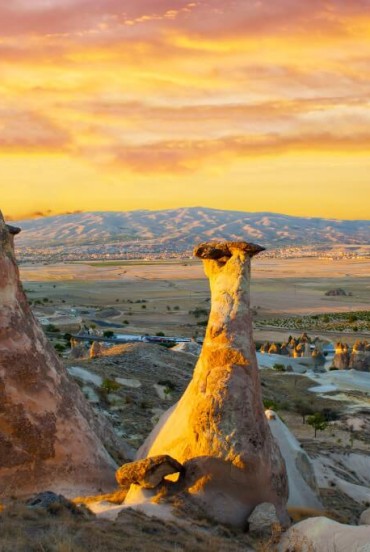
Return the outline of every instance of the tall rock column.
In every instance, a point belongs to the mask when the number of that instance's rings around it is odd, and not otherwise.
[[[48,489],[56,490],[70,494],[79,494],[85,490],[92,491],[102,487],[108,488],[113,484],[115,464],[103,444],[103,440],[113,446],[114,437],[103,421],[96,418],[77,385],[72,382],[33,315],[22,287],[14,254],[13,237],[20,230],[6,225],[0,212],[0,492],[2,496],[19,494]]]
[[[271,434],[265,415],[262,401],[259,375],[252,333],[252,321],[250,307],[250,272],[251,258],[264,249],[260,246],[244,242],[205,243],[195,248],[195,255],[203,260],[205,272],[209,279],[211,291],[211,310],[202,351],[191,382],[180,401],[162,417],[138,453],[139,458],[167,454],[185,465],[188,491],[192,496],[200,501],[210,515],[219,521],[243,526],[249,514],[258,503],[267,502],[274,503],[281,521],[286,521],[285,505],[288,495],[286,468],[278,447]]]

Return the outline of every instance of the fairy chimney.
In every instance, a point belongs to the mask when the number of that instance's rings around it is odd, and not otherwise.
[[[287,517],[285,507],[288,495],[287,475],[284,461],[269,428],[262,401],[259,375],[252,333],[252,320],[250,306],[250,274],[251,258],[264,249],[260,246],[244,242],[225,242],[221,243],[204,243],[195,248],[195,255],[203,260],[205,272],[209,279],[211,291],[211,310],[202,351],[196,366],[192,380],[179,402],[163,416],[138,452],[138,459],[167,453],[185,466],[187,491],[192,498],[200,502],[210,516],[220,522],[243,526],[251,511],[260,503],[269,502],[275,505],[281,521],[286,523]]]
[[[20,229],[6,225],[0,212],[0,493],[4,496],[50,489],[66,493],[74,487],[81,491],[108,488],[113,484],[115,464],[102,443],[104,439],[112,446],[115,441],[114,435],[101,419],[96,418],[78,387],[70,379],[33,315],[22,287],[14,254],[13,239]]]

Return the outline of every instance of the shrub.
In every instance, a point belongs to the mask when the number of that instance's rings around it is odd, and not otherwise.
[[[286,367],[282,364],[276,363],[273,365],[273,369],[276,371],[280,372],[284,372],[286,371]]]
[[[105,378],[102,383],[100,388],[108,394],[112,392],[117,391],[120,387],[120,386],[114,379],[106,378]]]

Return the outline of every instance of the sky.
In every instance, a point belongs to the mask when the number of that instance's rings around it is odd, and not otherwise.
[[[370,0],[149,0],[16,0],[0,2],[0,207],[9,220],[77,211],[153,209],[199,206],[250,211],[271,211],[294,215],[370,219]]]

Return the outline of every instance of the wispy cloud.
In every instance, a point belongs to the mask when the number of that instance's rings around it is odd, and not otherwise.
[[[201,187],[211,187],[211,182],[202,178],[202,171],[216,172],[224,185],[233,188],[228,176],[235,166],[241,179],[248,174],[252,161],[260,162],[261,174],[265,169],[265,159],[286,159],[292,177],[300,178],[300,170],[293,157],[310,158],[311,168],[321,156],[335,157],[335,163],[328,163],[324,181],[337,180],[341,165],[353,159],[353,187],[363,182],[366,166],[357,156],[368,153],[370,113],[370,0],[313,0],[306,2],[291,0],[229,0],[139,0],[123,2],[119,0],[15,0],[0,3],[0,93],[2,99],[0,113],[0,160],[6,164],[5,178],[12,182],[28,173],[31,193],[34,171],[26,171],[31,157],[39,156],[46,175],[53,175],[55,156],[76,183],[75,192],[67,199],[55,188],[56,201],[63,205],[56,210],[66,211],[84,207],[86,188],[78,194],[79,187],[89,186],[89,196],[100,206],[103,196],[102,187],[124,178],[133,200],[140,200],[141,178],[173,178],[175,191],[177,179],[188,177],[189,192],[197,196]],[[111,197],[112,206],[126,205],[128,195]],[[28,212],[34,213],[38,206],[30,195]],[[10,213],[17,200],[14,196],[6,210]],[[19,155],[20,163],[15,169],[14,154]],[[256,185],[261,178],[256,170]]]

